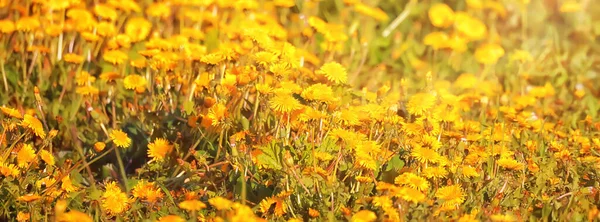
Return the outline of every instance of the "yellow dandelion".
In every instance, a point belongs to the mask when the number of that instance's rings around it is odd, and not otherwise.
[[[175,215],[167,215],[169,216],[164,216],[159,218],[157,222],[184,222],[187,221],[183,218],[179,216]]]
[[[147,84],[148,83],[145,77],[136,74],[132,74],[124,78],[123,82],[126,89],[133,89],[138,93],[142,93],[146,90]]]
[[[449,36],[444,32],[431,32],[426,35],[423,40],[423,44],[431,46],[434,50],[445,48],[449,46]]]
[[[406,172],[401,175],[398,176],[394,179],[394,183],[400,185],[406,185],[412,188],[414,188],[420,191],[427,191],[430,187],[429,183],[426,179],[416,175],[412,173]]]
[[[161,160],[171,151],[173,147],[166,139],[158,138],[159,139],[155,139],[152,143],[148,144],[148,153],[149,157],[151,157],[155,160]]]
[[[6,115],[14,118],[21,119],[23,118],[23,115],[17,110],[12,108],[6,107],[0,107],[0,110]]]
[[[128,148],[131,144],[132,140],[128,137],[128,135],[119,129],[117,129],[111,131],[110,136],[111,140],[119,147],[124,148]]]
[[[475,57],[478,62],[484,64],[495,64],[505,53],[504,49],[499,45],[497,44],[489,43],[480,46],[476,49],[475,53]]]
[[[3,176],[8,177],[10,176],[15,177],[19,176],[20,172],[20,170],[13,164],[8,164],[0,162],[0,174],[5,175]]]
[[[118,65],[124,63],[128,58],[127,54],[119,50],[111,50],[104,53],[103,58],[106,61],[114,65]]]
[[[214,105],[209,109],[207,117],[211,120],[211,125],[214,126],[219,126],[226,122],[225,121],[228,115],[227,108],[226,106],[220,103],[218,103]]]
[[[462,175],[465,177],[471,178],[475,177],[479,177],[480,175],[477,171],[475,167],[469,166],[462,166],[461,169]]]
[[[115,182],[110,182],[106,185],[106,189],[102,196],[101,201],[101,208],[111,215],[116,215],[120,214],[124,212],[129,208],[130,200],[124,192],[122,192]]]
[[[423,170],[423,175],[427,178],[434,178],[432,179],[444,178],[448,175],[448,171],[443,167],[430,167]]]
[[[459,205],[463,203],[465,199],[465,195],[461,186],[459,185],[449,185],[451,186],[446,186],[438,189],[436,192],[435,197],[442,201],[442,205],[449,207],[458,208]]]
[[[350,221],[353,222],[371,222],[376,220],[377,218],[376,214],[374,212],[367,210],[362,210],[353,215]]]
[[[501,157],[497,162],[498,165],[504,168],[511,170],[523,170],[525,166],[521,163],[516,160],[509,157]]]
[[[55,164],[55,160],[54,157],[49,151],[45,150],[41,150],[40,153],[40,158],[47,164],[53,166]]]
[[[17,155],[17,162],[19,167],[24,168],[34,160],[36,156],[35,152],[31,144],[24,144],[18,152]]]
[[[40,22],[38,18],[36,17],[21,17],[16,23],[16,29],[20,31],[28,32],[33,31],[40,27]]]
[[[208,201],[212,206],[218,210],[226,210],[230,209],[233,203],[233,202],[225,198],[221,197],[215,197],[208,200]]]
[[[431,109],[435,105],[436,101],[437,100],[435,96],[429,93],[419,93],[417,94],[412,96],[409,100],[406,107],[408,112],[413,115],[423,115]]]
[[[303,105],[296,99],[291,95],[289,94],[285,94],[281,93],[279,94],[274,96],[270,101],[270,107],[274,110],[278,112],[287,113],[297,110],[301,109]]]
[[[197,211],[203,209],[207,207],[203,202],[196,200],[188,200],[181,202],[178,206],[182,209],[189,211]]]
[[[417,147],[412,150],[411,155],[413,157],[422,163],[437,163],[441,157],[435,150],[430,149],[426,148]]]
[[[434,26],[442,28],[447,27],[453,24],[454,20],[454,12],[448,5],[441,3],[437,3],[433,5],[432,5],[428,12],[428,14],[430,21]]]
[[[345,68],[340,64],[336,62],[328,62],[323,65],[316,73],[322,75],[323,75],[330,81],[337,84],[346,83],[347,81],[347,72]]]
[[[476,18],[475,18],[464,12],[458,12],[455,16],[455,21],[454,26],[457,31],[469,39],[473,41],[482,39],[486,36],[487,32],[487,28],[483,22]]]
[[[354,10],[359,13],[373,18],[381,22],[385,22],[385,21],[389,20],[389,16],[382,10],[380,8],[376,8],[368,6],[362,3],[358,3],[354,5]]]
[[[57,221],[66,222],[76,222],[74,221],[81,222],[90,222],[95,221],[87,214],[79,211],[73,210],[70,211],[65,213],[63,213],[56,215],[57,217]]]
[[[309,216],[313,218],[316,218],[320,216],[320,212],[318,210],[311,208],[309,208],[308,211]]]
[[[43,126],[40,120],[39,120],[35,117],[29,114],[25,114],[23,119],[21,123],[21,125],[25,127],[30,129],[34,134],[43,139],[45,138],[46,134],[43,128]]]
[[[132,18],[128,20],[125,26],[125,34],[130,37],[131,42],[138,42],[144,40],[149,34],[152,28],[152,23],[151,23],[144,18],[142,17],[135,17],[137,18]]]
[[[14,32],[15,28],[15,24],[11,20],[3,19],[4,20],[0,20],[0,33],[9,34],[13,32]]]

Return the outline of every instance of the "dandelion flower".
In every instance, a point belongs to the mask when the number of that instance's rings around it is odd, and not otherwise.
[[[184,222],[187,221],[183,218],[179,216],[175,215],[167,215],[169,216],[164,216],[159,218],[157,222]]]
[[[397,176],[394,180],[394,183],[400,185],[406,185],[416,189],[420,191],[427,191],[429,187],[429,183],[426,179],[416,175],[412,173],[406,172],[401,175]]]
[[[437,3],[433,5],[432,5],[428,12],[428,14],[430,21],[435,27],[444,28],[449,26],[453,24],[454,20],[454,12],[448,5],[441,3]]]
[[[309,216],[313,218],[316,218],[320,216],[320,212],[318,210],[311,208],[309,208],[308,211]]]
[[[423,44],[431,46],[434,50],[445,48],[448,46],[449,36],[444,32],[431,32],[426,35],[423,40]]]
[[[57,215],[57,221],[62,221],[69,222],[73,221],[84,222],[93,222],[93,219],[87,214],[79,211],[73,210],[71,210],[71,211]]]
[[[114,65],[118,65],[121,64],[127,60],[128,58],[127,54],[119,50],[110,50],[112,51],[105,52],[103,56],[103,59],[108,62]]]
[[[196,200],[187,200],[180,203],[179,202],[179,207],[182,209],[189,211],[197,211],[203,209],[207,207],[203,202]]]
[[[377,218],[376,214],[374,212],[367,210],[361,210],[352,216],[351,221],[354,222],[371,222],[376,220]]]
[[[521,163],[516,160],[509,157],[502,157],[504,158],[500,158],[497,162],[498,165],[504,168],[511,170],[523,170],[525,166]]]
[[[21,17],[16,23],[16,29],[20,31],[28,32],[33,31],[40,27],[40,22],[38,18],[36,17]]]
[[[23,168],[25,167],[31,162],[35,159],[36,155],[32,145],[28,144],[24,144],[18,152],[17,155],[17,162],[19,167]]]
[[[168,143],[170,142],[165,139],[160,138],[156,139],[152,143],[148,144],[148,153],[149,157],[151,157],[155,160],[161,160],[171,151],[173,146]]]
[[[468,14],[463,12],[456,13],[454,26],[457,31],[469,39],[473,41],[482,39],[486,36],[487,32],[487,28],[483,22],[478,19],[473,17]]]
[[[451,186],[446,186],[438,189],[435,195],[436,198],[443,201],[442,205],[448,206],[452,206],[456,208],[461,204],[463,203],[465,199],[465,195],[460,185],[449,185]]]
[[[112,215],[116,215],[120,214],[124,212],[129,208],[130,200],[124,192],[122,192],[115,182],[109,182],[106,186],[106,190],[102,196],[101,202],[101,206],[103,210],[105,210],[108,214]]]
[[[423,115],[434,106],[436,102],[436,98],[434,95],[427,93],[419,93],[417,94],[412,96],[407,104],[407,110],[410,114],[415,115]]]
[[[270,106],[273,110],[284,113],[288,113],[302,108],[302,104],[290,94],[282,94],[284,93],[276,95],[270,101]]]
[[[39,120],[35,117],[29,114],[25,114],[21,124],[23,126],[30,129],[34,134],[43,139],[45,138],[46,134],[43,128],[43,126],[40,120]]]
[[[497,44],[489,43],[480,46],[476,49],[475,53],[475,57],[478,62],[484,64],[495,64],[505,53],[504,49],[499,45]]]
[[[136,74],[132,74],[124,78],[123,82],[126,89],[133,89],[138,93],[142,93],[146,90],[147,84],[147,79],[142,76]]]
[[[53,166],[55,164],[55,160],[54,157],[49,151],[45,150],[41,150],[40,153],[40,158],[47,164]]]
[[[41,198],[41,196],[36,194],[28,194],[21,196],[17,198],[17,200],[25,202],[32,202],[37,200]]]
[[[128,148],[131,144],[132,141],[131,140],[126,133],[125,133],[119,129],[115,129],[117,130],[112,130],[111,134],[110,132],[110,137],[117,146],[123,148]]]
[[[209,203],[218,210],[225,210],[230,209],[233,203],[233,202],[225,198],[221,197],[215,197],[208,200]]]
[[[0,162],[0,174],[5,175],[3,176],[7,177],[11,176],[16,177],[20,174],[20,170],[13,164],[8,164]]]
[[[14,118],[21,119],[23,118],[23,115],[17,110],[12,108],[4,107],[0,107],[0,110],[6,115]]]
[[[382,10],[380,8],[376,8],[368,6],[362,3],[358,3],[354,5],[354,10],[359,13],[373,18],[381,22],[385,22],[385,21],[389,20],[389,16]]]
[[[323,65],[317,72],[317,74],[323,75],[330,81],[337,84],[346,83],[347,81],[347,72],[345,68],[340,64],[336,62],[328,62]]]
[[[131,42],[138,42],[144,40],[149,34],[152,28],[152,24],[148,21],[145,19],[141,17],[135,17],[137,18],[132,18],[127,21],[125,28],[125,34],[131,38]]]
[[[14,32],[15,28],[15,24],[10,20],[4,19],[5,20],[0,20],[0,33],[9,34],[13,32]]]

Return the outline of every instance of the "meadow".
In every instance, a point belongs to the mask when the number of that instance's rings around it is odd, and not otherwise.
[[[265,0],[93,0],[0,0],[0,221],[10,221],[365,221],[599,221],[600,117],[600,4],[594,0]]]

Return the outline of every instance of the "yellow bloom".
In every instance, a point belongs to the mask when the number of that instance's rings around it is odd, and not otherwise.
[[[21,123],[21,125],[25,127],[30,129],[34,134],[43,139],[45,138],[46,134],[43,128],[43,126],[40,120],[39,120],[35,117],[29,114],[25,114],[23,119]]]
[[[141,17],[135,17],[137,18],[132,18],[127,21],[125,28],[125,34],[131,38],[131,42],[138,42],[144,40],[149,34],[152,28],[152,24],[145,19]]]
[[[582,7],[581,8],[581,4],[573,0],[568,0],[561,5],[559,11],[562,13],[568,13],[580,11]]]
[[[17,215],[16,220],[20,222],[30,221],[30,217],[31,217],[30,213],[26,213],[19,211]]]
[[[111,131],[110,136],[111,139],[118,147],[127,148],[131,145],[132,140],[128,137],[128,135],[119,129],[117,129]]]
[[[130,200],[124,192],[122,192],[115,182],[109,182],[106,186],[106,190],[102,196],[101,202],[102,209],[106,211],[109,215],[115,215],[120,214],[126,211],[129,207]]]
[[[13,108],[5,107],[0,107],[0,110],[6,115],[14,118],[21,119],[23,118],[23,115],[17,110]]]
[[[473,17],[468,14],[463,12],[458,12],[460,13],[456,13],[454,25],[457,31],[466,37],[471,40],[479,40],[485,37],[487,33],[487,29],[484,23],[478,19]]]
[[[123,81],[125,89],[134,89],[138,93],[142,93],[146,90],[147,84],[147,79],[142,76],[136,74],[132,74],[125,77]]]
[[[146,10],[146,14],[153,17],[156,17],[164,19],[170,16],[171,12],[171,7],[165,2],[162,2],[158,3],[154,3],[149,5]]]
[[[66,62],[77,64],[79,64],[83,62],[84,60],[83,56],[78,55],[73,53],[68,53],[64,55],[63,58]]]
[[[443,201],[442,203],[444,206],[458,208],[459,205],[463,203],[465,199],[465,195],[460,185],[453,185],[449,186],[446,186],[438,189],[435,195],[438,199]]]
[[[318,101],[328,103],[334,102],[335,100],[332,89],[328,86],[324,84],[319,83],[310,86],[303,91],[301,95],[304,99]]]
[[[169,216],[164,216],[160,218],[159,219],[157,222],[183,222],[187,221],[183,218],[179,216],[175,215],[167,215]]]
[[[479,46],[476,50],[475,55],[476,60],[480,63],[485,64],[495,64],[499,58],[501,58],[504,54],[505,53],[503,48],[499,45],[491,43],[490,43]]]
[[[449,26],[453,24],[454,20],[454,12],[448,5],[441,3],[437,3],[433,5],[432,5],[428,12],[429,18],[432,24],[433,25],[437,27],[444,28]]]
[[[416,189],[420,191],[427,191],[429,188],[429,183],[426,179],[416,175],[412,173],[406,172],[401,175],[397,176],[394,180],[394,183],[400,185],[406,185]]]
[[[104,53],[103,58],[106,61],[114,65],[118,65],[124,63],[128,58],[127,54],[119,50],[112,50]]]
[[[223,124],[228,115],[227,108],[226,106],[220,103],[218,103],[214,105],[209,109],[207,117],[211,120],[211,125],[214,126],[219,126]]]
[[[225,210],[230,209],[233,203],[233,202],[229,200],[222,197],[215,197],[208,200],[209,203],[218,210]]]
[[[84,86],[80,87],[77,87],[76,89],[76,93],[79,94],[86,96],[89,95],[94,96],[92,95],[97,95],[99,94],[99,90],[96,87],[92,86]]]
[[[87,214],[79,211],[73,210],[70,211],[66,213],[64,213],[58,214],[57,217],[56,221],[59,222],[91,222],[94,220]]]
[[[336,62],[328,62],[323,65],[316,73],[322,75],[323,75],[330,81],[337,84],[346,83],[347,81],[347,72],[345,68],[340,64]]]
[[[319,217],[320,216],[320,212],[318,210],[311,208],[309,208],[308,211],[310,217],[315,218]]]
[[[358,3],[354,5],[354,10],[357,12],[362,14],[373,18],[381,22],[385,22],[385,21],[389,20],[389,18],[387,14],[382,10],[380,8],[376,8],[368,6],[362,3]]]
[[[8,164],[0,162],[0,174],[4,175],[6,177],[12,176],[15,177],[19,176],[20,172],[18,168],[13,164]]]
[[[151,157],[155,160],[161,160],[171,151],[173,146],[168,143],[170,142],[165,139],[160,138],[156,139],[152,143],[148,144],[148,153],[149,157]]]
[[[289,94],[284,94],[282,93],[274,96],[270,101],[270,107],[277,112],[288,113],[302,108],[302,104],[291,95]]]
[[[187,200],[180,203],[179,202],[179,207],[185,210],[190,211],[197,211],[203,209],[207,207],[203,202],[196,200]]]
[[[412,96],[409,100],[406,107],[408,112],[413,115],[423,115],[431,109],[435,104],[437,100],[435,96],[429,93],[419,93],[417,94]]]
[[[40,158],[47,164],[53,166],[55,164],[55,160],[54,157],[49,151],[45,150],[41,150],[40,153]]]
[[[34,17],[21,17],[16,23],[16,29],[20,31],[28,32],[33,31],[40,27],[40,22],[38,18]]]
[[[95,5],[93,10],[95,14],[99,16],[100,17],[105,18],[112,21],[116,20],[116,19],[118,15],[117,11],[109,5],[103,4],[99,4]]]
[[[106,146],[107,145],[103,142],[96,142],[94,145],[94,149],[96,152],[100,152],[104,150]]]
[[[9,34],[13,32],[14,32],[15,28],[16,28],[14,23],[10,20],[4,19],[5,20],[0,20],[0,32],[5,34]]]
[[[362,210],[353,215],[350,221],[353,222],[371,222],[376,220],[377,218],[376,214],[374,212],[367,210]]]
[[[425,36],[423,40],[423,44],[431,46],[434,50],[445,48],[448,46],[449,37],[448,36],[445,32],[431,32]]]
[[[509,157],[501,157],[497,162],[498,165],[504,168],[511,170],[515,170],[520,171],[518,170],[523,170],[525,166],[521,163],[516,160]]]
[[[136,184],[132,190],[132,195],[136,198],[143,199],[151,203],[155,203],[156,202],[164,196],[163,192],[158,188],[155,186],[154,182],[148,182],[144,180],[141,180]]]
[[[24,168],[27,166],[35,159],[36,155],[32,145],[28,144],[24,144],[18,152],[17,155],[17,162],[19,167]]]

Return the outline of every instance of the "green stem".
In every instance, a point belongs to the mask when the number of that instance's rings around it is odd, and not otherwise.
[[[114,149],[115,153],[116,154],[119,167],[120,172],[122,177],[123,177],[123,181],[127,192],[128,190],[129,192],[129,185],[127,181],[127,177],[126,175],[124,166],[121,158],[120,153],[118,149]]]

